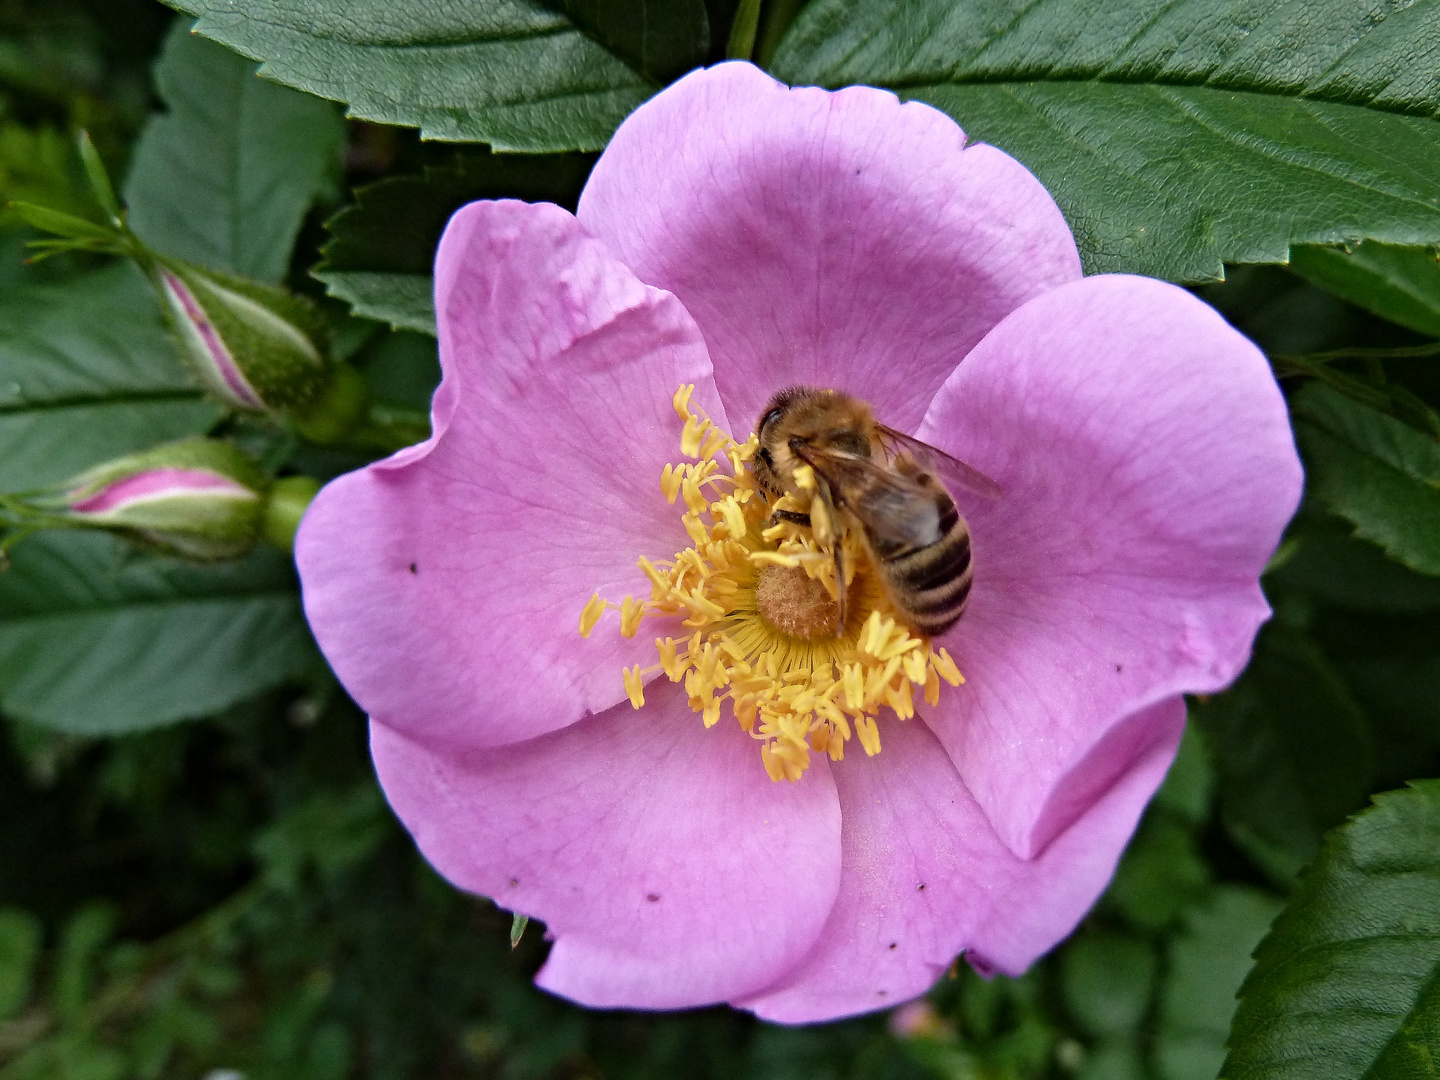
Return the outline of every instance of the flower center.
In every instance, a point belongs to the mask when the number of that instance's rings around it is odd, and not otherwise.
[[[683,502],[682,522],[693,543],[668,561],[637,561],[652,584],[648,600],[627,596],[618,604],[594,594],[580,615],[580,634],[586,638],[607,610],[619,610],[622,636],[633,637],[646,617],[665,620],[673,635],[656,638],[658,664],[625,669],[622,677],[633,707],[643,707],[645,678],[662,671],[672,682],[684,684],[691,708],[712,728],[727,700],[740,727],[760,743],[761,760],[772,780],[801,778],[814,751],[841,761],[846,741],[856,736],[868,756],[881,751],[877,717],[885,709],[902,721],[913,716],[915,688],[929,705],[938,704],[941,680],[957,687],[964,681],[948,652],[906,624],[875,575],[853,529],[840,538],[846,582],[846,618],[840,626],[835,553],[818,545],[804,521],[811,508],[788,495],[771,499],[757,485],[748,465],[759,447],[755,435],[738,444],[689,403],[694,386],[682,386],[673,403],[684,424],[680,450],[693,461],[664,467],[660,489],[670,503]]]
[[[840,616],[840,606],[821,581],[811,577],[801,568],[766,564],[760,568],[755,585],[756,608],[760,617],[774,629],[789,636],[807,640],[835,634]]]

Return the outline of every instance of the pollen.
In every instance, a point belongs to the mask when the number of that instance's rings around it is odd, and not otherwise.
[[[757,486],[749,465],[759,447],[755,436],[738,443],[690,403],[693,385],[678,389],[672,402],[683,426],[679,443],[684,462],[663,467],[660,492],[677,509],[692,544],[669,560],[637,560],[650,585],[649,597],[625,596],[618,603],[593,595],[580,613],[579,631],[586,639],[609,610],[619,613],[621,635],[633,638],[647,620],[662,625],[662,636],[656,636],[657,664],[623,669],[623,687],[634,709],[643,708],[645,679],[661,674],[684,688],[691,708],[710,729],[727,716],[759,744],[761,762],[772,781],[801,779],[815,753],[840,761],[853,738],[869,757],[881,752],[881,721],[912,719],[917,695],[928,705],[938,704],[941,682],[957,687],[965,681],[951,656],[907,624],[888,599],[853,531],[836,540],[831,521],[814,518],[818,500],[798,503],[790,496],[771,498]],[[846,617],[841,625],[836,565],[845,569]],[[811,517],[812,526],[775,516],[777,509]],[[832,543],[844,544],[843,558],[836,558]],[[813,476],[801,489],[814,490]]]

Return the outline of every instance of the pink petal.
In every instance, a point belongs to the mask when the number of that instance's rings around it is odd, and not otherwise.
[[[976,576],[968,610],[945,641],[968,681],[926,717],[1004,841],[1021,856],[1034,855],[1075,820],[1153,741],[1153,717],[1144,710],[1182,693],[1219,691],[1245,666],[1256,629],[1270,614],[1257,579],[1298,502],[1302,477],[1282,397],[1263,355],[1211,309],[1180,288],[1145,278],[1106,275],[1062,286],[1032,301],[1002,322],[966,359],[938,394],[918,434],[994,477],[1007,491],[998,502],[959,498],[972,532]]]
[[[886,423],[911,431],[958,360],[1000,319],[1031,297],[1082,274],[1070,230],[1049,194],[1023,166],[991,146],[964,147],[964,135],[950,118],[923,103],[901,104],[893,94],[869,87],[788,89],[748,64],[728,63],[687,76],[636,110],[619,128],[588,181],[577,214],[642,280],[677,294],[703,331],[736,436],[746,435],[768,397],[781,386],[802,383],[847,389],[869,400]]]
[[[322,648],[349,692],[374,718],[412,735],[464,745],[498,745],[554,730],[624,700],[621,666],[655,661],[653,634],[625,641],[611,615],[583,642],[578,633],[580,611],[595,590],[615,600],[627,593],[649,596],[649,585],[635,565],[639,555],[667,558],[689,544],[676,511],[660,495],[660,470],[679,455],[680,422],[670,401],[680,383],[696,383],[695,403],[724,422],[701,336],[675,297],[641,284],[568,214],[553,206],[491,201],[468,205],[454,216],[438,250],[436,290],[444,380],[434,400],[432,440],[327,485],[304,518],[296,546],[307,614]]]
[[[835,898],[840,876],[840,812],[833,781],[823,763],[812,765],[802,784],[771,783],[760,764],[756,744],[730,722],[708,731],[686,705],[682,689],[662,679],[647,690],[650,701],[638,712],[626,704],[545,737],[500,749],[437,753],[381,724],[372,725],[372,752],[385,793],[428,860],[458,887],[492,897],[506,908],[544,919],[556,942],[537,982],[551,992],[596,1007],[675,1008],[711,1003],[754,991],[785,973],[811,948]]]
[[[833,767],[843,817],[841,893],[812,955],[766,992],[735,1002],[764,1018],[785,1023],[810,1022],[892,1006],[926,991],[963,949],[978,966],[1017,974],[1071,931],[1103,889],[1143,809],[1171,762],[1185,721],[1183,700],[1164,701],[1151,715],[1154,740],[1109,790],[1034,861],[1020,860],[1001,842],[932,733],[917,722],[882,724],[882,752],[872,760],[853,755]]]

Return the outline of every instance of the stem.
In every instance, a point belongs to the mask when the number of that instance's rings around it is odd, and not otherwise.
[[[740,0],[732,25],[726,51],[726,59],[750,60],[753,55],[759,22],[761,0]]]
[[[1276,355],[1271,358],[1277,363],[1289,364],[1306,371],[1313,365],[1353,359],[1374,360],[1416,358],[1440,355],[1440,341],[1416,346],[1385,348],[1350,348],[1314,353],[1290,355]]]

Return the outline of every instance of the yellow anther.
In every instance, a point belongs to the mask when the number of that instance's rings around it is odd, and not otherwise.
[[[687,514],[682,517],[682,523],[693,543],[699,546],[708,543],[710,538],[708,528],[696,515]]]
[[[700,481],[692,471],[685,479],[681,486],[681,492],[688,509],[695,515],[705,514],[710,509],[710,503],[701,488]]]
[[[642,556],[637,562],[639,567],[650,581],[653,587],[664,590],[668,578],[646,558]]]
[[[958,668],[946,649],[942,647],[932,653],[931,662],[939,675],[953,687],[957,687],[965,681]]]
[[[682,421],[689,420],[690,414],[689,403],[695,389],[695,384],[686,384],[679,387],[672,398],[672,404],[677,414]]]
[[[809,465],[802,464],[793,468],[791,474],[796,486],[805,491],[815,491],[815,478],[813,470]]]
[[[720,504],[721,512],[731,537],[738,539],[743,538],[748,531],[748,526],[742,509],[738,501],[733,496],[726,499]]]
[[[718,696],[707,699],[702,712],[703,725],[707,728],[711,728],[719,721],[722,699]]]
[[[749,558],[753,563],[767,564],[791,568],[798,568],[802,565],[800,558],[793,554],[770,551],[756,551],[750,553]]]
[[[582,610],[580,617],[579,631],[582,638],[588,639],[595,626],[609,606],[607,602],[601,598],[597,591],[590,599]]]
[[[698,458],[702,440],[712,427],[712,422],[708,419],[693,414],[688,417],[682,430],[681,445],[682,454],[691,458]]]
[[[729,443],[729,437],[717,429],[712,428],[701,444],[697,456],[702,459],[711,459]]]
[[[860,708],[864,700],[864,690],[865,682],[863,669],[859,663],[846,664],[843,681],[845,701],[847,707],[853,710]]]
[[[685,466],[677,466],[667,463],[664,467],[661,478],[661,490],[667,502],[673,505],[680,491],[685,475]]]
[[[624,669],[624,682],[626,691],[633,708],[638,710],[644,705],[643,681],[639,664],[631,668]]]
[[[872,757],[880,752],[880,736],[878,726],[874,718],[868,715],[859,715],[855,721],[856,733],[866,754]]]
[[[927,670],[924,685],[924,699],[929,706],[938,705],[940,696],[940,679],[938,673],[932,665]]]
[[[679,682],[683,675],[685,669],[681,664],[681,659],[677,653],[678,643],[672,638],[656,638],[656,645],[661,666],[668,678],[673,682]]]
[[[623,598],[621,609],[621,633],[624,638],[633,638],[637,632],[645,612],[645,604],[628,595]]]

